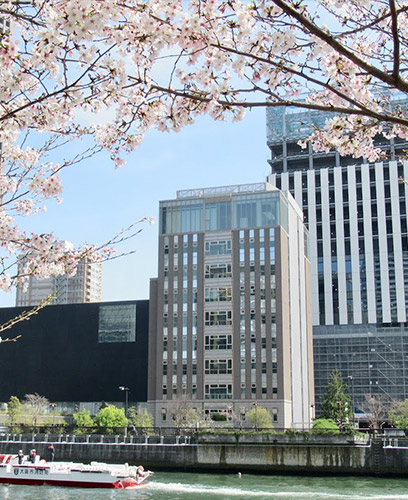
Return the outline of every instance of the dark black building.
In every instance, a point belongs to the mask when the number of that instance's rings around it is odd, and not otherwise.
[[[130,388],[129,400],[133,402],[147,402],[148,324],[149,300],[144,300],[133,301],[60,305],[49,305],[28,320],[17,324],[12,329],[2,333],[3,338],[22,335],[16,342],[0,342],[0,402],[7,402],[12,395],[22,398],[29,393],[37,393],[55,402],[85,402],[116,401],[124,399],[118,388],[122,386]],[[19,315],[25,309],[21,308],[0,308],[0,325]]]

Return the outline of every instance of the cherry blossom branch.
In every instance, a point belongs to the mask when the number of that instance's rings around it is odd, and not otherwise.
[[[376,18],[371,22],[370,22],[352,30],[345,31],[339,33],[340,38],[344,38],[349,36],[358,34],[364,31],[366,31],[378,26],[382,22],[391,17],[391,12],[387,12],[382,15]],[[400,14],[408,11],[408,6],[403,6],[395,10],[395,15],[397,16]]]
[[[74,91],[79,90],[78,85],[94,68],[101,59],[108,53],[114,49],[114,46],[111,46],[98,56],[75,80],[70,83],[66,83],[63,87],[52,92],[48,92],[46,86],[44,94],[39,96],[12,110],[8,111],[4,114],[0,116],[0,121],[8,120],[14,116],[16,116],[27,108],[31,108],[42,103],[43,102],[59,95],[68,96]]]
[[[360,108],[359,109],[341,106],[336,106],[305,102],[300,100],[290,100],[281,98],[277,95],[257,87],[258,91],[266,92],[277,100],[275,101],[230,101],[219,98],[217,101],[220,106],[227,108],[233,106],[239,108],[243,108],[250,109],[260,107],[290,107],[350,115],[370,117],[375,119],[380,122],[388,122],[408,126],[408,119],[403,118],[390,114],[382,113],[378,113],[363,106],[363,105],[344,96],[344,100],[347,100]],[[150,89],[161,92],[164,94],[171,95],[203,104],[212,102],[213,98],[206,94],[192,91],[175,89],[152,84]],[[135,80],[135,85],[140,84],[140,80],[130,76],[130,80]],[[336,92],[338,95],[343,96],[340,92]],[[243,89],[238,92],[245,92]]]
[[[28,320],[35,315],[37,315],[39,311],[51,303],[55,299],[55,295],[50,295],[38,305],[34,307],[29,310],[23,312],[11,319],[1,325],[0,326],[0,334],[12,328],[17,324]],[[14,342],[21,338],[21,335],[17,335],[10,338],[4,338],[0,337],[0,343],[10,342]]]
[[[156,1],[118,0],[87,2],[80,0],[57,2],[30,0],[0,1],[0,21],[10,21],[13,26],[2,32],[0,42],[0,141],[2,145],[0,180],[0,289],[6,289],[31,273],[41,276],[73,271],[82,252],[104,252],[104,247],[95,245],[69,252],[52,234],[27,235],[20,227],[17,217],[37,214],[47,199],[61,200],[62,184],[59,175],[62,169],[86,159],[101,149],[108,151],[116,167],[124,163],[123,156],[139,146],[148,130],[177,131],[205,113],[215,120],[241,120],[247,109],[258,107],[292,107],[329,113],[325,125],[309,137],[315,151],[335,149],[341,154],[377,161],[381,153],[373,141],[377,135],[408,142],[408,113],[407,109],[408,85],[405,75],[408,70],[408,6],[397,0],[321,0],[317,3],[304,0],[225,0]],[[48,160],[65,142],[83,139],[93,141],[90,147],[54,164]],[[13,274],[10,265],[20,253],[31,259],[21,274]],[[118,242],[139,233],[136,227],[117,237]],[[95,124],[85,126],[80,118],[84,113],[93,117]],[[111,117],[101,124],[100,113],[106,111]],[[94,258],[114,258],[108,251]],[[37,142],[38,137],[45,138],[41,147]]]
[[[16,19],[24,21],[29,22],[40,27],[44,27],[44,24],[36,21],[34,16],[27,16],[19,13],[15,11],[11,11],[8,9],[4,9],[0,7],[0,14],[6,15]]]
[[[272,0],[274,4],[275,4],[290,16],[300,23],[306,30],[326,43],[340,54],[342,54],[355,64],[363,69],[369,74],[382,81],[404,92],[408,92],[408,82],[389,74],[370,64],[356,55],[356,53],[350,50],[337,40],[334,36],[320,28],[314,23],[301,14],[300,12],[283,0]]]

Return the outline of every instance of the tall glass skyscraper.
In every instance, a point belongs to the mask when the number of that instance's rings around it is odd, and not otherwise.
[[[177,199],[160,202],[160,222],[158,278],[151,282],[149,350],[149,404],[157,425],[171,426],[175,403],[182,399],[209,419],[218,413],[229,413],[244,421],[247,410],[258,404],[270,410],[276,428],[309,427],[314,408],[310,284],[310,271],[307,253],[307,235],[299,208],[289,193],[283,193],[267,183],[199,189],[177,192]]]
[[[408,180],[408,164],[405,160],[408,143],[378,138],[377,144],[387,152],[387,161],[370,164],[348,157],[340,157],[335,151],[327,153],[314,153],[310,147],[303,151],[297,142],[311,134],[312,126],[323,127],[327,114],[315,111],[279,109],[267,111],[268,143],[271,153],[270,164],[273,172],[268,178],[270,183],[283,190],[289,190],[303,210],[305,222],[310,232],[310,252],[312,283],[316,396],[317,402],[325,390],[328,377],[333,368],[338,368],[350,386],[357,407],[361,405],[366,395],[382,395],[391,400],[408,398],[408,329],[407,318],[408,296],[408,250],[407,221],[408,187],[399,181],[400,176]]]

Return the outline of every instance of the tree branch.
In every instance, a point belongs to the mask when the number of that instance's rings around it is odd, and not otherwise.
[[[54,295],[50,295],[38,305],[27,311],[23,311],[22,313],[15,317],[11,319],[2,325],[0,325],[0,333],[10,329],[20,322],[29,320],[33,316],[37,314],[42,309],[53,301],[55,297]],[[0,343],[15,341],[22,337],[19,335],[12,338],[8,338],[2,339],[0,336]]]
[[[393,57],[394,61],[393,66],[393,76],[396,81],[400,78],[399,74],[400,58],[400,44],[398,30],[398,22],[396,8],[394,0],[389,0],[390,9],[391,17],[391,27],[393,42]]]
[[[408,92],[408,82],[400,78],[395,78],[387,72],[383,71],[360,58],[356,54],[341,43],[333,36],[319,27],[313,22],[305,17],[302,13],[287,3],[283,0],[272,0],[274,4],[281,8],[287,15],[295,19],[310,33],[326,43],[340,54],[344,56],[366,72],[379,80],[404,92]]]

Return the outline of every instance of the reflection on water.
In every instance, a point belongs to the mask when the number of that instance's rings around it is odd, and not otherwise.
[[[389,479],[362,477],[270,476],[243,474],[241,478],[232,474],[220,475],[216,474],[164,473],[158,472],[147,485],[139,488],[124,490],[111,490],[70,488],[43,486],[0,485],[0,500],[32,500],[33,496],[37,500],[224,500],[242,498],[261,500],[281,499],[290,500],[400,500],[408,500],[408,479]]]

